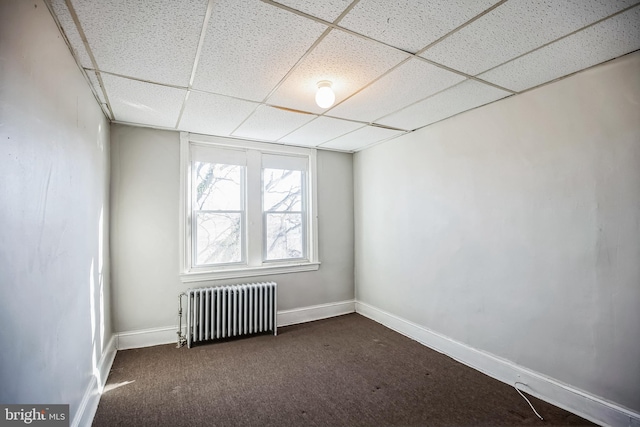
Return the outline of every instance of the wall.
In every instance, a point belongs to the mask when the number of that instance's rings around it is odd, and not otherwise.
[[[636,53],[509,99],[465,113],[356,154],[354,162],[355,206],[356,296],[357,300],[471,347],[486,352],[640,413],[640,261],[640,54]]]
[[[3,345],[0,355],[0,402],[30,404],[56,403],[69,404],[74,423],[78,423],[91,393],[95,396],[101,362],[108,351],[108,342],[112,335],[110,314],[108,225],[109,219],[109,125],[83,76],[75,63],[43,1],[0,1],[0,256],[0,341]]]
[[[112,231],[111,235],[113,275],[114,325],[116,332],[126,332],[153,329],[173,329],[167,336],[174,340],[177,323],[178,294],[191,287],[202,287],[212,283],[182,284],[179,278],[178,232],[179,194],[179,133],[114,124],[111,131],[112,141]],[[218,284],[227,284],[275,280],[278,284],[278,308],[282,311],[354,299],[353,265],[353,191],[352,154],[318,151],[319,248],[321,265],[318,271],[222,281]]]

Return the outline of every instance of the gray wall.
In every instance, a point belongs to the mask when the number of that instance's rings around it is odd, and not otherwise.
[[[179,280],[178,229],[179,197],[179,133],[114,124],[111,129],[112,157],[112,209],[111,238],[113,274],[114,327],[117,332],[166,327],[177,325],[178,296],[184,289],[209,285],[214,282],[183,284]],[[272,280],[278,283],[278,309],[283,310],[354,299],[353,258],[353,182],[351,154],[320,151],[318,157],[319,247],[321,265],[318,271],[220,281],[215,283],[224,284]]]
[[[356,154],[354,162],[355,206],[356,299],[429,329],[634,410],[640,410],[640,152],[640,54],[636,53],[518,96],[471,111]]]
[[[105,346],[112,334],[109,303],[108,215],[109,169],[109,125],[72,57],[43,1],[0,1],[0,337],[0,403],[69,403],[72,418],[77,410]]]

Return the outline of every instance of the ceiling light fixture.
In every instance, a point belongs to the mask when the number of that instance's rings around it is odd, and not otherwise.
[[[332,89],[332,82],[325,80],[319,81],[317,85],[318,89],[315,98],[317,105],[322,108],[328,108],[332,106],[335,101],[335,95]]]

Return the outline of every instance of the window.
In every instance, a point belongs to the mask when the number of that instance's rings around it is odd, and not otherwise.
[[[181,278],[183,282],[189,282],[314,270],[318,268],[316,205],[315,200],[315,150],[181,133],[181,210],[180,231],[182,236],[181,255]]]
[[[243,262],[245,258],[243,241],[245,216],[244,201],[244,178],[245,174],[243,166],[218,163],[210,163],[202,161],[194,161],[192,165],[192,210],[194,266],[219,265]]]

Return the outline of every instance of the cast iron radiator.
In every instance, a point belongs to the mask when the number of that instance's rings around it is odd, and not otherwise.
[[[187,290],[186,337],[188,347],[197,342],[238,336],[271,331],[277,336],[277,284],[272,282],[245,284]]]

